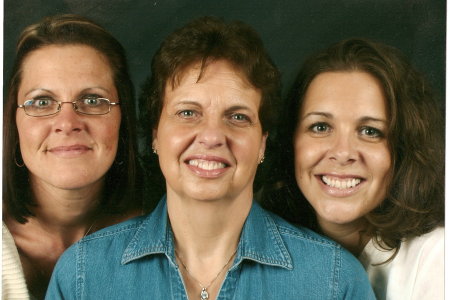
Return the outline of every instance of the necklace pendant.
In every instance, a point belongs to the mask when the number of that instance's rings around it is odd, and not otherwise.
[[[209,297],[209,295],[205,287],[203,287],[201,292],[200,295],[200,299],[203,300],[207,300]]]

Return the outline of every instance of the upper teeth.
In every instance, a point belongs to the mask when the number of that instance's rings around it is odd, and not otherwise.
[[[225,164],[220,162],[215,161],[197,160],[189,160],[188,164],[202,169],[208,170],[212,170],[216,169],[225,168]]]
[[[325,176],[322,176],[322,178],[323,182],[327,184],[327,185],[335,188],[342,189],[352,188],[359,184],[361,181],[362,180],[357,178],[342,180],[336,179],[332,179]]]

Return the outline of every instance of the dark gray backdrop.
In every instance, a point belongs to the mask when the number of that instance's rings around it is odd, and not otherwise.
[[[253,26],[261,35],[275,62],[283,73],[284,92],[294,78],[299,66],[306,56],[341,39],[351,37],[364,37],[374,39],[401,48],[420,71],[424,72],[444,107],[445,83],[445,38],[446,4],[445,0],[216,0],[203,1],[175,0],[32,0],[4,0],[4,77],[6,83],[13,60],[15,43],[20,32],[27,25],[35,22],[47,15],[70,12],[80,14],[91,18],[104,26],[123,43],[127,51],[132,76],[138,94],[140,85],[149,73],[150,61],[163,38],[174,29],[182,25],[194,17],[206,15],[220,16],[228,20],[241,20]]]

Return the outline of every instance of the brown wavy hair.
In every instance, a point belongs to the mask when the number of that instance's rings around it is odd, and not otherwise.
[[[272,170],[274,174],[262,192],[262,202],[263,206],[279,214],[292,222],[298,223],[319,231],[314,211],[299,189],[295,179],[293,139],[305,93],[314,78],[324,72],[360,71],[369,73],[381,83],[386,99],[388,114],[388,132],[387,137],[389,150],[392,158],[391,181],[384,201],[366,216],[370,229],[369,233],[374,236],[381,248],[398,250],[403,239],[419,236],[430,231],[444,223],[444,129],[443,114],[423,76],[411,66],[400,51],[392,47],[364,39],[355,38],[342,41],[311,57],[304,63],[288,95],[279,132],[278,142],[280,159],[275,162]]]
[[[24,29],[17,43],[16,55],[8,86],[4,105],[3,126],[3,196],[4,212],[12,216],[20,223],[25,223],[28,216],[33,216],[33,208],[35,204],[28,180],[28,170],[24,167],[18,167],[17,162],[21,162],[20,147],[16,122],[17,96],[22,77],[22,68],[24,60],[34,51],[50,45],[86,45],[99,51],[108,61],[112,71],[114,83],[119,95],[122,119],[119,131],[119,137],[118,150],[114,163],[106,175],[105,182],[104,196],[101,203],[105,212],[123,213],[129,209],[140,207],[138,192],[136,188],[139,170],[136,157],[136,132],[134,88],[130,78],[124,49],[118,41],[101,26],[86,18],[77,15],[65,14],[43,18],[45,19]]]

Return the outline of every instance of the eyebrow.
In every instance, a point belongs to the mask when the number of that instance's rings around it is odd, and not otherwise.
[[[99,89],[107,93],[111,93],[111,91],[103,87],[99,86],[95,86],[93,87],[89,87],[84,89],[80,92],[81,93],[79,94],[84,93],[91,90]]]
[[[232,106],[226,109],[226,112],[229,112],[238,110],[242,110],[251,111],[251,109],[249,107],[240,105],[235,105],[233,106]]]
[[[311,116],[322,116],[326,118],[332,119],[333,118],[333,114],[332,113],[320,112],[311,112],[307,114],[302,118],[299,120],[301,121]],[[365,116],[361,118],[360,117],[359,122],[376,122],[387,123],[387,120],[374,117],[366,116]]]
[[[81,94],[97,89],[99,89],[107,93],[112,93],[107,89],[99,86],[95,86],[93,87],[89,87],[82,90],[77,94]],[[34,88],[25,93],[25,97],[28,97],[28,95],[34,92],[40,91],[42,92],[46,92],[50,94],[55,95],[55,93],[45,88]]]
[[[383,119],[381,119],[373,117],[365,116],[367,117],[364,117],[360,118],[360,121],[363,122],[376,122],[387,123],[387,120]]]
[[[28,95],[34,92],[39,91],[46,92],[51,94],[53,95],[55,94],[51,91],[47,89],[43,88],[34,88],[32,89],[27,92],[26,92],[24,96],[27,97],[28,97]]]
[[[311,112],[307,114],[300,119],[301,121],[311,116],[322,116],[328,118],[332,118],[332,114],[331,113],[319,112]]]
[[[201,107],[200,103],[196,102],[198,101],[188,100],[182,100],[174,104],[174,106],[185,105],[191,105]]]

